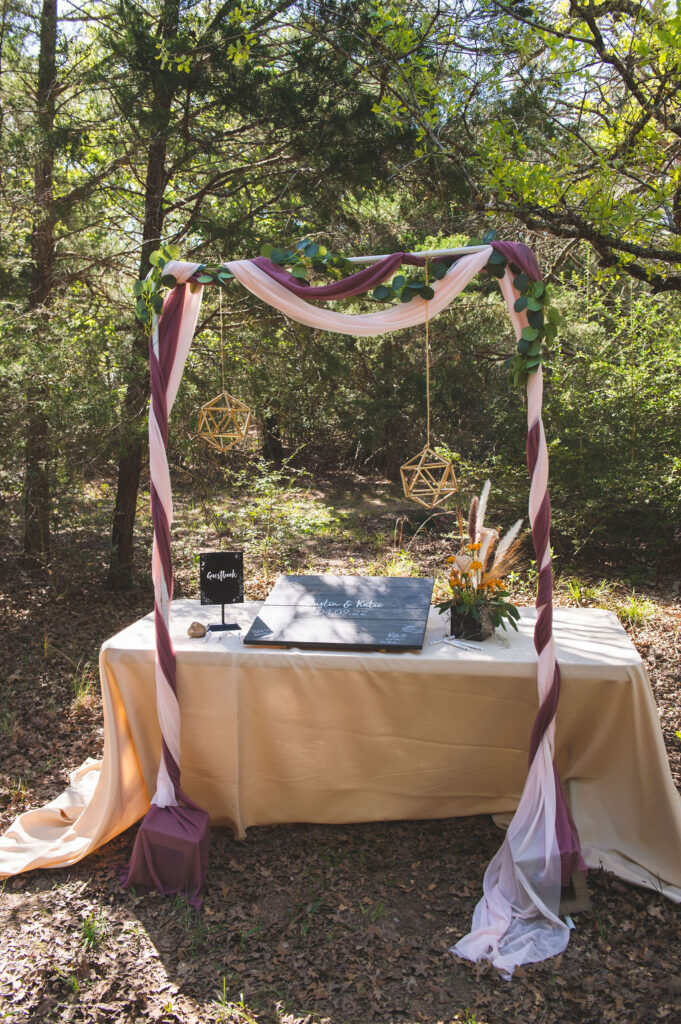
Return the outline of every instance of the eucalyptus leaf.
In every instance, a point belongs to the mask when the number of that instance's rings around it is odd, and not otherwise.
[[[160,284],[166,287],[170,288],[174,288],[177,284],[177,280],[174,276],[169,274],[164,274],[160,280]]]
[[[518,342],[517,348],[520,353],[525,354],[528,352],[530,346],[530,342],[526,339],[521,338]]]
[[[497,236],[497,232],[493,229],[489,229],[484,232],[482,239],[483,243],[488,244],[495,240]]]
[[[494,250],[488,261],[488,266],[489,264],[496,265],[506,265],[506,258],[502,253],[497,250]]]
[[[467,247],[480,246],[484,244],[481,238],[475,237],[471,237],[466,244]]]
[[[268,257],[274,262],[280,264],[284,262],[287,258],[289,254],[283,249],[278,247],[273,247]]]
[[[316,243],[309,243],[305,248],[305,256],[312,259],[318,255],[320,250],[320,246]]]
[[[271,254],[274,247],[268,243],[262,246],[261,245],[260,254],[262,257],[271,258]]]
[[[406,283],[406,279],[405,276],[400,274],[395,277],[392,282],[392,287],[395,292],[401,291],[404,287]]]
[[[421,288],[420,295],[423,299],[430,299],[434,298],[435,294],[434,290],[429,286],[425,285]]]
[[[544,321],[543,312],[530,311],[528,314],[528,321],[529,325],[540,330],[544,327]]]
[[[405,286],[402,290],[400,296],[400,300],[402,303],[406,303],[410,301],[414,298],[415,292],[410,288]]]
[[[208,284],[213,283],[214,279],[212,275],[203,273],[198,276],[196,280],[198,284]]]
[[[435,261],[430,268],[432,276],[435,280],[440,280],[446,275],[448,267],[444,263],[440,261]]]
[[[538,330],[529,326],[522,329],[522,338],[529,341],[534,341],[538,336]]]
[[[391,290],[385,285],[381,284],[374,289],[372,294],[375,299],[382,301],[388,298],[391,294]]]
[[[511,261],[509,264],[509,269],[513,275],[518,275],[522,272],[521,269],[515,262]]]
[[[527,307],[528,303],[528,299],[524,296],[520,296],[514,303],[514,310],[517,312],[521,312]]]
[[[518,291],[523,292],[526,290],[530,283],[529,277],[525,273],[521,273],[515,277],[513,281],[513,285]]]
[[[533,297],[529,297],[527,301],[527,306],[530,311],[537,312],[543,309],[542,303]]]

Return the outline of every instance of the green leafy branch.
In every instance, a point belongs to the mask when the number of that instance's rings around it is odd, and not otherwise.
[[[510,371],[513,384],[517,387],[525,387],[530,373],[535,373],[541,365],[551,343],[555,341],[562,318],[558,310],[550,304],[549,290],[543,282],[533,282],[517,265],[495,249],[486,264],[487,273],[499,279],[503,278],[508,268],[513,275],[513,286],[520,294],[514,304],[514,310],[519,313],[526,310],[528,323],[518,341],[516,354],[508,359],[504,364]],[[496,238],[495,230],[489,230],[480,238],[471,238],[467,244],[472,247],[490,243]]]
[[[146,327],[151,327],[154,315],[159,316],[163,308],[163,295],[165,290],[174,288],[178,281],[172,274],[167,274],[163,271],[167,263],[179,259],[181,250],[176,245],[168,244],[152,252],[149,258],[151,266],[150,272],[146,278],[136,281],[133,287],[133,293],[137,300],[135,310],[136,316]],[[224,287],[233,279],[233,275],[223,266],[216,264],[207,264],[198,266],[196,281],[189,284],[193,292],[199,285],[210,284],[218,284]]]
[[[286,268],[302,283],[310,284],[308,278],[311,271],[332,275],[337,278],[354,270],[354,266],[346,257],[330,251],[325,247],[306,238],[301,241],[292,249],[285,249],[266,244],[261,249],[261,255]],[[426,282],[416,277],[408,278],[399,273],[390,284],[380,284],[372,291],[372,297],[379,301],[389,301],[398,299],[405,304],[418,296],[424,299],[434,298],[434,292]],[[447,273],[448,265],[440,261],[430,264],[429,278],[439,280]]]
[[[337,279],[353,270],[353,264],[345,257],[329,250],[324,246],[305,238],[296,244],[293,249],[286,249],[267,244],[261,247],[260,254],[280,266],[289,268],[292,275],[299,281],[306,284],[310,283],[308,279],[310,272],[322,273],[332,276]]]
[[[372,292],[372,297],[380,301],[399,299],[403,304],[418,296],[424,299],[432,299],[435,293],[426,281],[415,277],[407,278],[402,274],[398,274],[389,285],[385,284],[378,285]],[[429,264],[428,273],[428,279],[441,280],[447,272],[449,266],[441,261],[435,261]]]

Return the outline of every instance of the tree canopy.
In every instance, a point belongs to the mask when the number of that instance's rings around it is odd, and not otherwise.
[[[8,517],[23,513],[25,553],[38,565],[50,558],[50,533],[64,522],[86,475],[110,478],[113,494],[110,577],[128,583],[145,453],[148,326],[135,320],[133,286],[149,272],[151,252],[175,244],[184,257],[208,264],[265,250],[291,251],[301,239],[343,254],[456,245],[488,230],[530,243],[540,255],[554,304],[569,314],[524,356],[545,359],[556,431],[554,461],[565,505],[564,534],[577,549],[594,533],[577,509],[593,503],[606,530],[612,514],[590,469],[606,448],[622,495],[633,475],[640,515],[661,512],[671,539],[679,509],[669,493],[677,477],[678,346],[674,330],[681,279],[678,80],[681,14],[662,2],[523,3],[399,0],[223,3],[170,0],[106,0],[57,8],[54,0],[5,0],[0,19],[0,220],[4,239],[0,421],[9,439],[2,470]],[[207,457],[193,442],[193,406],[212,385],[224,349],[231,374],[256,412],[264,451],[394,472],[422,428],[425,375],[417,331],[404,339],[328,339],[285,321],[233,287],[225,291],[222,324],[216,299],[208,296],[176,416],[181,427],[172,448],[181,464],[205,467]],[[496,307],[494,281],[482,281],[431,329],[438,438],[471,464],[495,464],[510,480],[522,429],[503,363],[514,343]],[[390,282],[358,305],[405,299]],[[578,454],[561,455],[564,436],[579,437]],[[590,434],[583,424],[586,408],[599,429]],[[602,389],[590,390],[589,373],[601,374]]]

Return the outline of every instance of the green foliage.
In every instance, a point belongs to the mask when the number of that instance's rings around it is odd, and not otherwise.
[[[514,304],[515,313],[526,313],[528,325],[523,328],[521,336],[517,343],[517,354],[508,359],[505,365],[509,368],[513,385],[525,387],[530,373],[535,373],[542,364],[544,344],[549,345],[555,341],[561,321],[561,316],[555,307],[549,305],[549,290],[542,281],[531,281],[528,275],[502,253],[495,249],[487,262],[486,269],[489,275],[498,279],[503,278],[508,270],[513,274],[513,288],[520,293]],[[496,237],[496,232],[491,228],[480,239],[474,238],[469,241],[469,247],[490,244]]]
[[[655,605],[651,600],[638,597],[633,591],[628,600],[617,603],[616,610],[619,620],[629,626],[643,626],[649,619],[653,617],[656,611]]]
[[[101,908],[97,916],[92,910],[83,920],[81,926],[81,944],[86,951],[94,950],[98,948],[110,930],[103,910]]]
[[[260,255],[283,267],[290,267],[290,272],[300,283],[309,284],[308,278],[311,272],[329,275],[337,279],[353,271],[353,265],[344,257],[334,252],[330,251],[323,245],[306,238],[297,243],[292,249],[286,249],[274,246],[268,243],[261,247]]]

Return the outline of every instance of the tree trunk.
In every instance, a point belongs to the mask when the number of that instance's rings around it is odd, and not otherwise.
[[[54,243],[54,198],[53,194],[54,142],[53,134],[55,113],[56,77],[57,0],[43,0],[41,13],[37,92],[37,155],[34,170],[34,216],[31,240],[31,274],[28,312],[44,325],[33,332],[34,344],[38,352],[45,344],[49,328],[46,309],[52,297],[55,250]],[[29,361],[32,366],[26,393],[25,475],[24,482],[24,559],[29,566],[41,566],[50,558],[50,511],[51,501],[49,477],[50,441],[46,410],[49,388],[48,381],[39,359]]]
[[[272,413],[265,415],[263,422],[263,432],[262,455],[268,461],[273,463],[275,467],[280,467],[283,460],[283,448],[278,420]]]
[[[138,429],[140,418],[144,419],[150,391],[148,364],[148,334],[141,325],[135,335],[133,358],[124,404],[124,436],[119,458],[116,503],[114,508],[108,581],[114,588],[131,586],[133,574],[134,527],[141,474],[143,450],[146,444],[143,433]],[[149,268],[149,255],[160,245],[164,219],[163,198],[167,182],[165,168],[170,117],[175,88],[168,75],[159,70],[153,89],[153,108],[156,112],[156,133],[148,149],[145,194],[145,204],[139,276],[144,278]],[[179,23],[179,0],[166,0],[163,7],[161,35],[164,40],[176,36]]]

